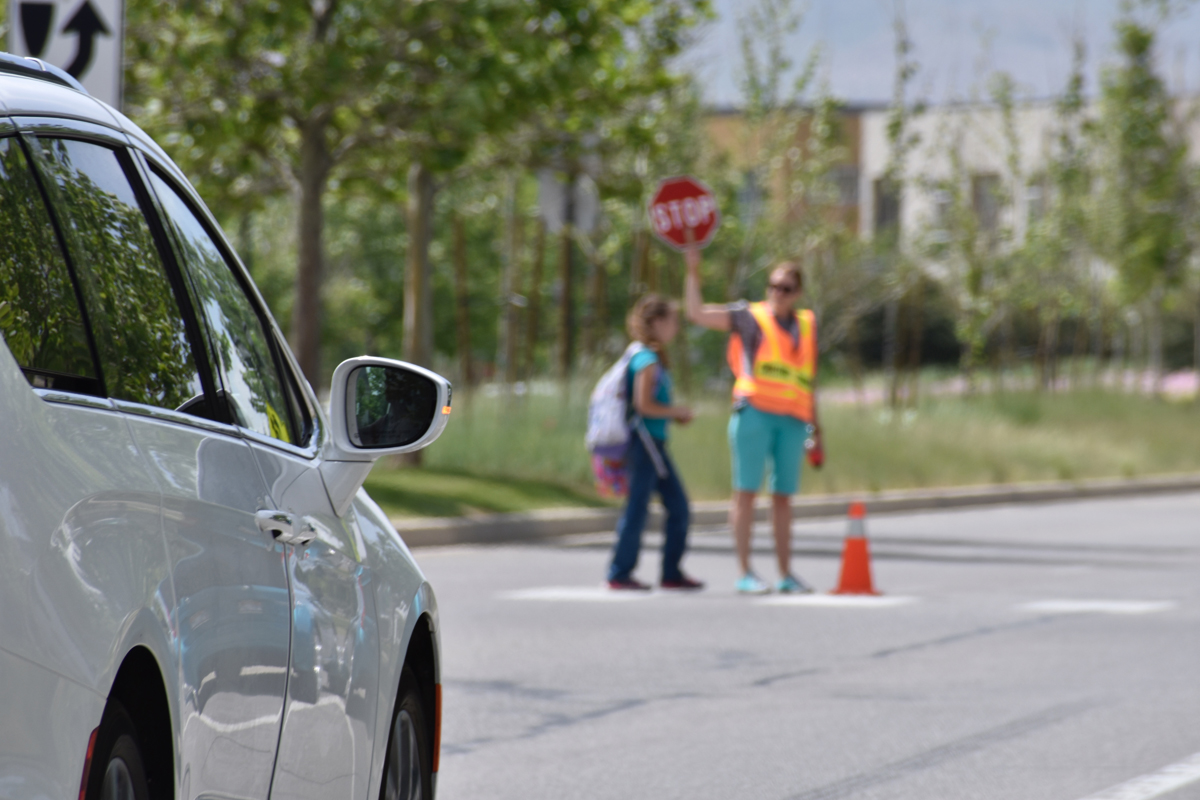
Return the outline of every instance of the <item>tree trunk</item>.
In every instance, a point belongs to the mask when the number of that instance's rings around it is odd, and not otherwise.
[[[897,404],[898,329],[899,315],[899,297],[893,295],[887,299],[885,306],[883,338],[882,347],[882,364],[884,369],[885,389],[887,399],[889,406],[894,408]]]
[[[1048,321],[1047,342],[1047,364],[1048,382],[1047,389],[1052,392],[1057,391],[1057,384],[1059,360],[1058,356],[1059,348],[1059,338],[1061,322],[1057,309],[1052,312]]]
[[[865,403],[863,379],[863,367],[859,326],[859,316],[855,311],[850,318],[847,334],[848,338],[850,366],[858,405],[862,407]]]
[[[435,191],[432,173],[423,164],[415,163],[409,167],[407,178],[408,199],[407,220],[409,239],[405,280],[402,354],[406,361],[425,367],[432,367],[432,334],[433,328],[432,290],[429,259],[429,250],[432,234],[432,221]],[[422,450],[400,456],[401,462],[413,467],[420,466],[423,460]]]
[[[408,195],[407,218],[409,238],[405,284],[403,334],[403,355],[405,360],[424,367],[432,366],[432,290],[428,255],[432,232],[432,222],[435,188],[432,173],[421,163],[413,163],[408,170]]]
[[[1194,314],[1193,349],[1193,370],[1197,375],[1197,379],[1200,380],[1200,292],[1197,292],[1195,300]],[[1196,403],[1200,404],[1200,390],[1193,396]]]
[[[630,294],[631,300],[635,299],[646,291],[649,265],[651,243],[651,233],[645,229],[641,229],[635,235],[634,240],[633,261],[631,271],[631,290]]]
[[[513,301],[515,292],[518,251],[517,173],[513,172],[508,178],[506,190],[505,213],[506,241],[504,265],[501,275],[500,295],[501,307],[498,321],[499,325],[496,357],[497,375],[510,385],[515,381],[516,366],[514,361],[516,326],[516,307]]]
[[[1093,362],[1091,372],[1091,378],[1093,386],[1103,381],[1103,359],[1105,351],[1104,336],[1107,316],[1100,291],[1094,279],[1091,286],[1091,309],[1089,322],[1091,326],[1091,345]]]
[[[593,262],[592,287],[591,296],[592,315],[591,324],[593,329],[591,335],[593,349],[591,355],[604,355],[608,329],[607,271],[605,263],[597,250]]]
[[[575,175],[569,175],[566,183],[563,226],[560,236],[560,277],[561,281],[559,351],[559,376],[565,382],[571,373],[574,349],[575,326],[573,277],[574,273],[573,258],[574,187]]]
[[[598,316],[600,328],[601,344],[602,348],[607,336],[611,322],[607,281],[608,277],[606,265],[601,264],[598,270],[597,278],[598,282],[597,290],[598,302]]]
[[[586,267],[583,284],[584,294],[585,299],[581,322],[582,336],[582,351],[585,365],[590,365],[597,351],[597,325],[596,282],[598,270],[595,253],[586,253]]]
[[[1053,346],[1052,324],[1052,315],[1046,313],[1039,309],[1037,314],[1038,326],[1038,338],[1035,359],[1037,367],[1037,388],[1039,392],[1049,389],[1051,384],[1051,360],[1050,351]]]
[[[910,308],[908,358],[909,386],[907,394],[907,398],[909,405],[915,408],[918,402],[919,386],[924,326],[924,280],[919,278],[913,289]]]
[[[1075,332],[1072,349],[1072,361],[1070,373],[1070,385],[1072,390],[1077,390],[1083,386],[1084,362],[1088,341],[1088,326],[1086,318],[1081,316],[1076,319]]]
[[[291,329],[293,350],[304,375],[315,388],[322,384],[320,369],[321,291],[323,279],[323,198],[332,164],[326,141],[326,118],[319,117],[306,121],[300,128],[299,206],[298,223],[298,260],[295,297]]]
[[[521,309],[516,302],[516,290],[519,285],[524,244],[526,221],[522,215],[516,214],[514,218],[512,256],[512,275],[509,287],[513,293],[507,307],[508,332],[506,336],[506,364],[505,379],[508,384],[513,384],[519,377],[519,337]]]
[[[1125,371],[1127,327],[1119,317],[1115,322],[1112,334],[1112,349],[1110,359],[1110,373],[1114,376],[1113,380],[1117,388],[1123,389],[1125,384]]]
[[[466,240],[464,221],[459,213],[455,212],[452,217],[455,290],[456,306],[457,346],[459,356],[461,377],[465,387],[471,387],[475,381],[471,349],[470,324],[470,304],[468,286]]]
[[[528,293],[526,321],[525,353],[522,365],[523,374],[526,379],[532,377],[536,364],[536,349],[540,332],[540,316],[541,288],[545,255],[546,235],[546,226],[544,220],[538,218]]]
[[[1001,360],[1003,377],[1001,383],[1002,387],[1007,380],[1015,375],[1016,361],[1016,355],[1015,342],[1016,338],[1015,327],[1015,318],[1016,310],[1010,306],[1006,311],[1002,322],[1003,330],[1003,340]]]
[[[1156,395],[1161,394],[1164,373],[1163,330],[1163,308],[1165,300],[1165,293],[1160,283],[1151,291],[1148,348],[1148,354],[1149,368],[1152,385],[1152,392]]]

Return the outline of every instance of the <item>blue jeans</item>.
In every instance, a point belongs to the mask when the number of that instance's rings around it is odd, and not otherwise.
[[[642,438],[635,433],[632,437],[626,456],[629,472],[629,492],[626,505],[617,525],[617,537],[608,574],[608,580],[624,580],[629,578],[636,567],[651,494],[657,489],[666,512],[661,578],[666,582],[681,579],[680,562],[684,553],[689,522],[689,506],[688,499],[674,466],[666,452],[665,443],[652,440],[666,467],[666,476],[660,479]]]

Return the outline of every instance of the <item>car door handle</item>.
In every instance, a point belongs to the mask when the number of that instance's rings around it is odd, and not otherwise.
[[[298,530],[293,514],[278,510],[261,510],[256,513],[256,520],[260,530],[270,533],[276,540],[286,544],[305,545],[312,541],[315,536],[315,529],[302,518]]]

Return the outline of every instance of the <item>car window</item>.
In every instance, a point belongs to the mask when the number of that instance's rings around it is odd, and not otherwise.
[[[163,208],[165,219],[171,230],[196,308],[206,324],[215,363],[229,403],[238,424],[257,433],[289,443],[300,443],[301,437],[283,380],[271,347],[269,334],[262,320],[224,256],[204,225],[177,191],[156,173],[151,172],[151,184]]]
[[[194,399],[202,396],[201,380],[183,318],[150,229],[116,150],[97,144],[62,138],[32,139],[63,231],[69,256],[79,279],[108,394],[114,398],[184,411],[198,407]]]
[[[32,386],[93,394],[102,394],[76,293],[42,197],[18,139],[11,137],[0,139],[0,333]]]

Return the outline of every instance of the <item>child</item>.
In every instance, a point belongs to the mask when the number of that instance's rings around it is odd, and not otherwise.
[[[617,525],[617,538],[608,575],[608,587],[615,590],[649,590],[649,586],[631,577],[638,559],[651,492],[657,490],[666,511],[661,579],[661,588],[694,590],[702,588],[704,584],[685,575],[679,568],[686,545],[689,516],[688,499],[666,449],[668,422],[674,420],[682,424],[690,422],[694,415],[690,408],[671,404],[672,388],[668,367],[667,346],[678,332],[679,316],[676,305],[658,294],[648,294],[638,301],[626,320],[630,336],[646,346],[630,360],[626,388],[630,402],[631,436],[626,458],[629,474],[629,491],[626,505]]]

